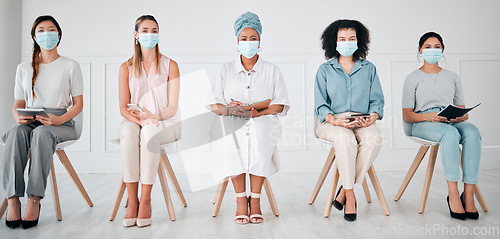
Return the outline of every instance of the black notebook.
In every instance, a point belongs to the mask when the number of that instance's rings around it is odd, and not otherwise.
[[[438,113],[437,115],[440,116],[446,117],[448,120],[463,116],[464,115],[481,104],[481,103],[478,104],[470,108],[462,108],[451,104],[439,112]]]

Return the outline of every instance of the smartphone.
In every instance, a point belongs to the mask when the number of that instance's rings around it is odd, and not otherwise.
[[[135,110],[142,113],[143,111],[141,107],[137,104],[127,104],[128,108]]]
[[[350,123],[351,122],[357,119],[358,118],[362,118],[366,119],[370,117],[370,114],[362,113],[358,113],[356,114],[352,114],[349,116],[345,118],[348,119]]]

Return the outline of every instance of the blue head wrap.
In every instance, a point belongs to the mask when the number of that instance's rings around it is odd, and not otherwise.
[[[256,30],[259,35],[259,39],[262,32],[262,26],[258,16],[257,15],[253,13],[248,11],[240,16],[235,22],[234,27],[235,31],[235,35],[238,37],[242,30],[246,28],[252,28]]]

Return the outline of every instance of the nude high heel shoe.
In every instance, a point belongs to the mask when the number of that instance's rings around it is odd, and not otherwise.
[[[250,220],[248,216],[249,215],[236,215],[234,221],[238,224],[248,224]],[[245,197],[245,198],[247,197],[245,192],[240,192],[242,193],[236,193],[236,197],[238,198],[239,197]],[[243,221],[239,221],[239,219],[243,219]],[[248,207],[248,204],[247,205]]]
[[[257,223],[262,223],[264,219],[262,215],[260,214],[251,214],[250,217],[250,223],[259,224]],[[261,194],[253,193],[252,192],[249,198],[249,205],[250,203],[250,198],[261,198]],[[262,221],[252,221],[252,219],[262,219]]]
[[[143,219],[137,218],[137,219],[136,223],[138,227],[146,227],[151,225],[152,223],[152,219],[151,217],[149,218]],[[150,208],[151,215],[152,217],[152,204]]]

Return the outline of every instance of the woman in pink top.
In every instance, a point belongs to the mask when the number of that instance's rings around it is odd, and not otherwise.
[[[126,184],[128,196],[128,205],[126,214],[123,220],[123,226],[128,227],[136,225],[140,227],[151,225],[151,190],[155,181],[160,159],[160,145],[175,141],[180,138],[180,128],[178,112],[179,84],[179,71],[177,63],[160,53],[158,45],[159,26],[155,18],[149,15],[144,15],[136,19],[134,37],[134,55],[127,61],[122,64],[119,71],[119,100],[120,112],[124,119],[119,128],[119,135],[121,146],[121,153],[123,172],[123,179]],[[138,186],[141,181],[141,199],[138,198]],[[139,107],[129,108],[128,104],[134,104]]]

